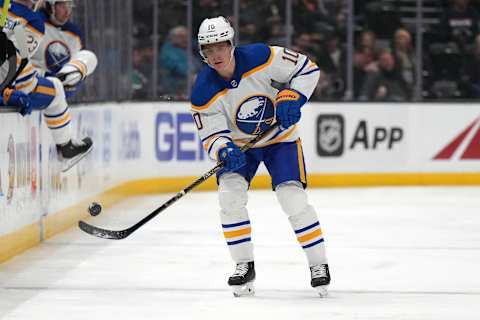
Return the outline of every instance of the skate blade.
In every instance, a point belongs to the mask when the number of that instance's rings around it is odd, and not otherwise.
[[[87,149],[84,153],[77,155],[77,156],[70,159],[65,159],[61,158],[61,161],[63,165],[61,172],[64,173],[68,171],[73,167],[91,152],[93,148],[93,145],[91,145],[89,149]]]
[[[253,296],[255,293],[253,282],[249,282],[243,285],[235,285],[231,286],[233,293],[234,297],[240,297],[249,296]]]
[[[328,285],[324,285],[326,286],[318,286],[314,288],[317,292],[320,297],[323,298],[327,297],[328,293]]]

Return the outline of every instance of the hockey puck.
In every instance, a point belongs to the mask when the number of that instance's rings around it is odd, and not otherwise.
[[[91,216],[96,216],[101,213],[102,208],[101,205],[95,202],[91,203],[88,209],[89,212]]]

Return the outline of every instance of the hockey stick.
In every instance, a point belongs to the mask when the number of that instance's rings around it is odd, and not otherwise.
[[[87,233],[100,238],[118,240],[123,239],[127,237],[138,229],[181,198],[196,187],[218,172],[223,166],[223,162],[221,162],[196,180],[191,184],[171,198],[144,218],[132,226],[126,229],[117,231],[104,229],[91,225],[83,221],[79,221],[79,228]],[[267,136],[280,126],[277,122],[271,126],[271,127],[261,134],[260,134],[239,149],[244,152],[253,147],[258,142]]]
[[[10,0],[4,0],[3,8],[2,9],[2,13],[0,19],[0,27],[2,30],[6,23],[8,14],[8,10],[10,6]]]

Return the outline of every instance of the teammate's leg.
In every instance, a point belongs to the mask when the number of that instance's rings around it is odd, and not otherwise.
[[[71,131],[71,118],[62,83],[56,78],[50,77],[46,78],[38,77],[38,84],[34,90],[30,95],[33,101],[45,105],[44,114],[45,122],[52,133],[53,139],[56,145],[59,156],[63,163],[63,172],[69,169],[89,153],[92,149],[93,144],[91,139],[87,137],[80,141],[73,139]]]

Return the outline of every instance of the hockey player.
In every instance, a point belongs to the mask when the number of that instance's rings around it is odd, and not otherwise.
[[[29,114],[33,110],[44,110],[44,116],[47,126],[51,130],[58,154],[63,166],[62,171],[66,171],[88,154],[92,150],[93,142],[88,136],[81,141],[72,140],[71,125],[71,120],[63,86],[60,80],[54,77],[40,77],[30,61],[18,75],[11,86],[3,90],[1,104],[19,108],[21,115]],[[31,9],[38,1],[26,0],[17,0],[11,4],[6,26],[2,29],[7,37],[2,37],[3,41],[12,45],[17,49],[17,69],[21,60],[20,52],[25,52],[29,59],[38,48],[44,33],[44,25],[37,13]],[[9,71],[2,67],[0,73],[1,79]],[[3,6],[3,0],[0,0],[0,6]]]
[[[311,284],[322,297],[326,296],[330,277],[323,236],[315,210],[308,202],[304,189],[307,185],[306,175],[301,142],[297,132],[297,124],[301,116],[301,109],[312,93],[319,79],[319,68],[304,55],[281,47],[270,47],[264,44],[255,44],[239,47],[233,46],[234,30],[224,16],[204,20],[200,26],[198,36],[200,53],[207,65],[198,75],[192,93],[192,114],[205,148],[211,158],[224,163],[224,169],[217,175],[219,188],[220,218],[225,238],[231,255],[237,268],[228,280],[235,296],[250,295],[254,293],[253,282],[255,278],[253,249],[249,216],[246,208],[247,200],[247,191],[260,163],[264,163],[272,179],[272,187],[283,210],[287,216],[299,242],[306,254],[311,273]],[[281,128],[275,131],[244,153],[238,148],[271,126],[276,120],[281,124]]]
[[[33,63],[41,75],[52,76],[58,77],[62,82],[64,86],[67,98],[75,94],[87,76],[93,73],[97,65],[97,60],[96,55],[92,52],[84,49],[84,41],[83,34],[77,25],[69,21],[74,5],[73,0],[45,0],[44,6],[39,13],[45,25],[45,34],[41,43],[32,58]]]

